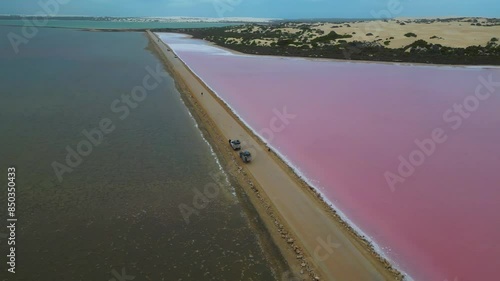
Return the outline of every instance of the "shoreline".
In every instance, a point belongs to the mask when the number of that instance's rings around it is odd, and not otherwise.
[[[239,166],[238,159],[233,155],[233,151],[226,145],[219,146],[213,141],[221,136],[219,130],[215,129],[215,125],[206,119],[207,113],[200,107],[188,88],[184,80],[176,75],[176,71],[169,63],[166,57],[154,42],[154,40],[149,40],[149,45],[147,48],[158,57],[169,73],[174,81],[176,87],[180,93],[180,97],[204,140],[209,146],[212,153],[227,179],[234,189],[230,192],[239,199],[248,218],[248,222],[257,234],[257,239],[266,259],[273,266],[272,271],[276,274],[275,277],[280,280],[283,277],[292,278],[298,278],[300,273],[300,266],[295,260],[295,256],[284,256],[291,253],[283,253],[282,249],[288,245],[276,238],[276,235],[270,232],[270,228],[274,226],[273,222],[279,220],[268,208],[263,208],[263,197],[259,196],[250,196],[252,191],[258,193],[252,182],[253,178],[245,173],[240,171],[243,168]],[[260,215],[267,212],[268,218]],[[147,33],[145,33],[146,38],[151,39]],[[274,219],[270,221],[268,217]],[[292,265],[290,261],[294,261]]]
[[[354,63],[355,64],[371,64],[392,65],[406,67],[425,67],[448,68],[459,68],[482,69],[500,69],[500,65],[489,65],[445,64],[426,63],[414,62],[406,62],[402,61],[400,62],[388,61],[366,60],[345,59],[327,58],[320,58],[301,56],[284,56],[274,55],[260,54],[246,53],[242,52],[223,46],[222,46],[210,41],[205,41],[210,45],[224,50],[232,54],[244,56],[255,57],[263,57],[278,58],[295,59],[322,62]],[[195,40],[202,40],[204,39],[197,38],[190,34],[173,31],[169,31],[172,33],[180,34],[184,35],[189,38]]]
[[[469,64],[457,63],[444,63],[422,62],[402,61],[380,60],[374,59],[370,60],[366,59],[353,59],[341,58],[319,57],[304,56],[285,54],[278,55],[272,54],[260,54],[248,52],[244,52],[221,45],[211,41],[206,41],[211,44],[227,51],[231,53],[248,56],[281,57],[292,59],[300,59],[316,61],[347,63],[354,63],[375,64],[405,66],[429,67],[458,68],[485,69],[500,69],[500,65],[496,64],[477,64],[473,63]],[[204,40],[182,30],[189,30],[194,28],[100,28],[78,27],[50,26],[34,26],[38,28],[61,29],[73,30],[87,32],[145,32],[149,31],[154,32],[166,32],[186,35],[197,40]],[[21,28],[25,26],[22,25],[0,25],[0,26]],[[361,22],[365,22],[378,21],[376,20],[370,19],[361,21]],[[338,24],[345,23],[350,23],[347,21],[340,22],[334,22]],[[239,24],[243,25],[248,23],[229,23],[232,24]],[[422,18],[414,18],[418,20]]]
[[[295,179],[300,182],[301,186],[306,192],[310,192],[319,202],[328,214],[332,216],[332,218],[341,224],[354,238],[359,240],[379,261],[395,272],[395,276],[407,278],[404,281],[414,281],[410,276],[399,269],[394,264],[382,251],[380,246],[376,243],[355,224],[320,191],[320,187],[312,183],[286,156],[281,153],[274,147],[266,143],[265,139],[252,130],[250,125],[230,107],[230,105],[220,98],[216,93],[206,82],[201,79],[199,75],[188,67],[190,71],[194,75],[218,98],[220,103],[229,110],[237,121],[243,124],[249,133],[254,137],[260,141],[262,145],[271,149],[270,153],[277,164],[281,166],[283,170],[288,170]]]
[[[266,144],[247,127],[216,94],[179,59],[174,57],[173,52],[164,51],[167,45],[162,42],[158,43],[157,36],[148,31],[147,33],[161,55],[165,58],[169,68],[174,69],[174,78],[196,83],[210,95],[200,98],[196,95],[190,94],[195,104],[200,103],[200,109],[209,113],[202,122],[209,122],[221,131],[219,126],[226,127],[218,121],[241,127],[239,131],[244,133],[251,143],[261,148],[263,160],[258,163],[242,166],[235,157],[235,153],[228,149],[227,142],[227,136],[220,141],[212,139],[216,146],[220,146],[231,155],[234,163],[239,166],[237,170],[246,176],[248,185],[243,187],[262,218],[266,223],[273,238],[292,268],[297,272],[297,263],[300,263],[299,270],[303,273],[305,268],[311,280],[323,280],[353,278],[357,280],[402,280],[404,275],[392,266],[387,259],[377,252],[374,245],[363,235],[359,234],[355,227],[351,226],[333,206],[327,202],[316,189],[312,187],[284,160],[278,154],[265,152]],[[330,240],[331,235],[340,246],[324,260],[318,257],[318,239]],[[264,165],[264,161],[283,176],[281,182],[265,179],[256,165]],[[294,202],[287,203],[278,199],[285,197],[292,197],[293,201],[302,203],[295,206],[288,206]],[[225,112],[224,120],[218,115],[219,120],[210,120],[214,114]],[[197,87],[190,83],[187,90],[193,94],[200,91],[192,91]],[[286,186],[281,192],[273,184]],[[207,98],[214,99],[208,104]],[[188,95],[183,90],[180,95]],[[310,229],[311,224],[316,227]],[[293,209],[304,209],[299,211]],[[225,135],[223,131],[220,135]]]
[[[398,278],[408,281],[413,281],[412,277],[405,272],[398,268],[398,266],[386,256],[380,246],[354,223],[321,192],[321,188],[315,184],[309,179],[284,155],[272,146],[266,143],[266,140],[255,131],[251,129],[251,126],[227,103],[202,79],[199,75],[183,62],[181,58],[176,58],[181,61],[198,80],[215,95],[218,100],[246,130],[253,137],[259,140],[263,147],[268,148],[272,148],[270,154],[283,170],[289,171],[291,177],[297,180],[306,193],[310,193],[314,198],[329,215],[352,235],[356,241],[362,244],[362,251],[367,250],[377,259],[390,271]],[[250,56],[259,56],[290,59],[294,59],[293,57],[283,57],[271,55],[258,55],[241,53],[218,45],[209,41],[205,41],[210,45],[227,51],[237,55]],[[336,59],[320,58],[304,58],[300,57],[295,59],[300,59],[330,62]],[[203,40],[194,37],[188,34],[183,34],[187,37],[193,40]],[[163,42],[170,49],[173,54],[178,55],[167,44]],[[388,65],[393,65],[396,63],[388,62],[382,62]],[[368,61],[363,62],[370,64],[380,62]],[[353,63],[364,63],[359,61],[353,61]],[[464,66],[466,67],[475,68],[472,66]],[[423,66],[433,67],[425,64]],[[443,65],[434,65],[443,67]]]
[[[500,19],[492,19],[464,17],[447,20],[438,18],[430,19],[409,19],[405,20],[393,19],[331,23],[327,23],[319,20],[308,22],[284,22],[270,26],[255,24],[249,24],[241,26],[233,26],[210,29],[179,29],[173,31],[178,33],[187,33],[198,39],[204,39],[221,46],[247,54],[268,55],[291,57],[326,58],[332,59],[404,63],[415,63],[445,65],[500,65],[500,55],[497,35],[500,30]],[[172,31],[155,29],[154,32],[172,32]]]

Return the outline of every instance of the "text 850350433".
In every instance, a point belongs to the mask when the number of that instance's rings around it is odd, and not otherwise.
[[[16,250],[16,224],[17,220],[16,215],[16,181],[15,183],[16,175],[16,169],[13,167],[9,167],[7,170],[7,181],[8,179],[7,188],[7,211],[8,215],[7,222],[7,228],[9,231],[7,242],[9,246],[8,253],[7,257],[8,271],[15,274],[16,258],[15,254]]]

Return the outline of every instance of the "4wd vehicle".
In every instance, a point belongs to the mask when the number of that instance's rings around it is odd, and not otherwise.
[[[240,152],[239,154],[241,159],[246,163],[247,163],[251,162],[252,158],[251,153],[248,151],[243,151],[245,152]]]
[[[234,150],[236,151],[241,149],[241,142],[238,140],[229,140],[229,143],[230,145],[233,149]]]

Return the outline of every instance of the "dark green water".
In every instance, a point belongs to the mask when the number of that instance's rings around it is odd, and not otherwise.
[[[5,259],[7,252],[6,236],[0,236],[1,280],[85,280],[121,280],[113,274],[124,271],[130,280],[275,280],[272,269],[261,248],[254,230],[249,224],[248,214],[223,178],[218,176],[216,181],[210,174],[219,173],[219,166],[184,105],[171,77],[163,78],[157,87],[147,92],[147,96],[122,120],[123,112],[115,113],[110,106],[123,95],[129,95],[134,87],[143,84],[147,65],[155,70],[160,61],[147,50],[148,40],[142,33],[106,33],[51,29],[43,29],[15,54],[6,36],[10,32],[21,32],[15,27],[0,27],[0,183],[3,189],[0,195],[0,233],[5,234],[7,166],[15,165],[17,182],[16,274],[7,273]],[[51,164],[57,162],[66,165],[67,146],[76,149],[79,142],[86,139],[81,131],[95,129],[104,118],[109,118],[115,128],[70,172],[64,173],[60,182]],[[187,224],[178,208],[181,203],[193,207],[194,189],[201,191],[209,183],[217,183],[219,194],[198,209]]]

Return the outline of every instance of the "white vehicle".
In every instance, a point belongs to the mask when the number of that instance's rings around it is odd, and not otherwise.
[[[236,151],[241,149],[241,142],[238,140],[229,140],[229,143],[230,145],[233,149],[234,150]]]

